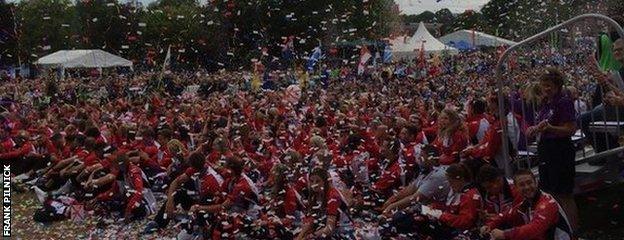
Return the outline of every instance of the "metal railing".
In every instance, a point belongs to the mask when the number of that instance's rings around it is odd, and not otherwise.
[[[583,20],[590,19],[594,19],[601,20],[615,29],[621,38],[624,38],[624,31],[618,23],[609,17],[599,14],[583,14],[552,27],[522,41],[513,45],[502,54],[498,61],[495,71],[497,82],[497,95],[498,99],[499,115],[501,119],[505,119],[507,115],[504,102],[505,98],[508,97],[503,90],[504,86],[504,80],[502,77],[503,65],[509,57],[511,53],[522,47],[535,42],[546,35]],[[577,164],[583,163],[616,154],[620,152],[624,151],[624,146],[619,147],[600,152],[590,156],[585,156],[585,151],[583,151],[583,158],[581,161],[577,161]],[[500,121],[502,133],[502,149],[503,153],[509,153],[509,133],[506,121]],[[503,154],[505,163],[510,163],[510,156],[507,154]],[[604,127],[607,132],[606,116],[603,120],[605,123]],[[522,110],[524,114],[524,99],[522,99]],[[619,118],[618,116],[616,127],[619,127]],[[581,132],[581,137],[589,137],[582,134]],[[594,135],[594,143],[596,140],[595,133]],[[619,86],[624,86],[624,84],[619,84]],[[531,168],[530,162],[528,168]],[[527,145],[527,153],[529,151]],[[592,116],[592,123],[593,121],[593,114]]]

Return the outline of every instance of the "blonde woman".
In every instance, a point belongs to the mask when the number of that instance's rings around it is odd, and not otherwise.
[[[444,109],[439,115],[437,120],[438,128],[437,138],[435,139],[433,143],[439,154],[439,163],[442,165],[449,165],[458,162],[459,158],[459,152],[467,146],[468,141],[460,116],[455,110],[449,109]]]

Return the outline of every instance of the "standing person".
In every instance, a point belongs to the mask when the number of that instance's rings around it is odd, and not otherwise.
[[[527,129],[528,136],[533,136],[538,135],[538,157],[540,162],[539,167],[539,184],[541,189],[553,195],[561,205],[569,218],[574,230],[576,229],[578,216],[573,194],[575,175],[575,150],[570,137],[576,132],[574,105],[572,99],[563,91],[564,75],[556,69],[549,68],[545,74],[541,75],[539,81],[542,91],[542,99],[543,103],[538,115],[538,124]]]

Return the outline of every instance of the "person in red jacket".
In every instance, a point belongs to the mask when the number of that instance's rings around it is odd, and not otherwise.
[[[348,202],[339,189],[332,186],[329,174],[326,170],[319,168],[315,168],[310,174],[310,179],[308,207],[308,213],[301,230],[295,239],[354,239],[352,222],[350,216]]]
[[[125,222],[128,222],[142,218],[153,212],[154,202],[150,201],[154,198],[144,194],[152,195],[150,191],[145,191],[147,180],[144,176],[142,170],[138,167],[139,157],[129,157],[125,154],[120,154],[117,159],[119,163],[119,170],[111,173],[117,174],[117,181],[113,183],[110,189],[97,195],[95,199],[91,200],[86,204],[89,206],[110,202],[112,207],[111,210],[118,209],[123,209],[122,212]],[[124,204],[121,206],[115,206],[119,202]],[[118,185],[123,183],[123,187]]]
[[[224,185],[224,181],[221,175],[207,165],[205,155],[199,152],[195,152],[188,156],[188,168],[181,174],[175,178],[166,191],[167,197],[166,201],[159,210],[154,219],[154,221],[150,222],[146,228],[146,232],[151,232],[157,229],[161,229],[167,226],[170,220],[174,218],[174,214],[176,210],[176,206],[179,205],[185,210],[189,210],[195,204],[201,203],[210,204],[221,202],[221,195]]]
[[[436,138],[433,142],[433,145],[437,148],[440,155],[439,163],[442,165],[449,165],[458,162],[460,151],[464,149],[467,145],[468,141],[458,113],[454,110],[448,109],[444,109],[440,114],[437,121],[438,127],[438,133]]]
[[[30,137],[26,131],[20,131],[17,136],[14,137],[13,140],[15,144],[12,148],[5,152],[0,154],[0,161],[6,164],[12,164],[13,166],[11,170],[13,174],[18,175],[22,173],[27,172],[31,167],[30,163],[25,159],[29,154],[34,153],[35,149],[34,145],[29,141]]]
[[[486,102],[480,99],[475,99],[470,103],[468,111],[469,114],[466,119],[467,127],[470,141],[474,144],[481,142],[485,135],[490,125],[490,124],[485,113],[486,111]]]
[[[557,201],[550,195],[539,190],[537,182],[533,174],[530,170],[519,170],[514,177],[515,186],[522,196],[522,201],[514,205],[510,210],[503,213],[486,223],[480,230],[482,236],[489,235],[491,239],[529,240],[562,239],[571,239],[572,231],[569,223]],[[504,224],[512,227],[510,228],[503,228]]]
[[[473,171],[477,172],[483,164],[488,163],[496,166],[504,172],[505,176],[509,177],[513,176],[512,167],[510,162],[505,162],[504,154],[512,155],[513,149],[512,145],[510,144],[509,152],[505,153],[502,152],[501,141],[502,137],[501,122],[498,111],[498,101],[495,96],[491,96],[488,100],[488,110],[491,117],[490,120],[491,123],[485,134],[484,138],[476,145],[468,147],[461,152],[460,155],[464,160],[467,160],[471,163],[469,165]],[[509,112],[509,102],[507,99],[504,104],[505,112]],[[506,123],[505,119],[502,120]]]
[[[443,206],[439,206],[435,204],[421,206],[420,213],[412,217],[405,217],[404,214],[395,214],[391,225],[395,226],[398,233],[417,233],[423,237],[431,237],[434,239],[453,239],[459,236],[469,236],[471,230],[477,226],[478,212],[481,205],[481,197],[477,189],[471,185],[470,180],[472,177],[468,167],[460,163],[456,163],[449,166],[446,170],[446,177],[451,189]]]
[[[261,226],[266,231],[260,231],[260,235],[251,237],[258,239],[263,238],[292,239],[294,230],[300,223],[305,205],[301,195],[290,181],[291,177],[289,176],[291,171],[286,165],[280,163],[273,167],[269,181],[271,185],[270,192],[263,201],[266,208],[261,215],[260,219],[256,221],[256,225]]]
[[[498,215],[508,211],[516,204],[522,200],[522,196],[508,183],[503,174],[498,168],[490,165],[485,165],[480,168],[477,176],[478,182],[482,190],[483,205],[480,214],[480,218],[481,222],[486,222],[490,221]]]
[[[14,146],[16,145],[12,138],[10,136],[10,131],[9,131],[2,127],[1,129],[0,127],[0,154],[7,152],[13,149]]]
[[[384,159],[385,165],[382,169],[382,171],[378,179],[372,184],[371,189],[374,192],[380,195],[379,197],[388,198],[393,194],[393,191],[403,185],[405,180],[405,163],[402,163],[399,158],[399,154],[401,149],[400,146],[401,145],[399,140],[395,140],[386,143],[382,152],[382,156]]]

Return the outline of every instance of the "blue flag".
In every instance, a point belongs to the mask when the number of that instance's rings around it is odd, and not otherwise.
[[[383,61],[384,63],[388,63],[392,61],[393,56],[391,47],[388,45],[386,45],[384,49],[383,57]]]
[[[320,59],[322,54],[320,46],[314,49],[311,56],[309,57],[306,68],[309,72],[313,71],[316,64]]]

